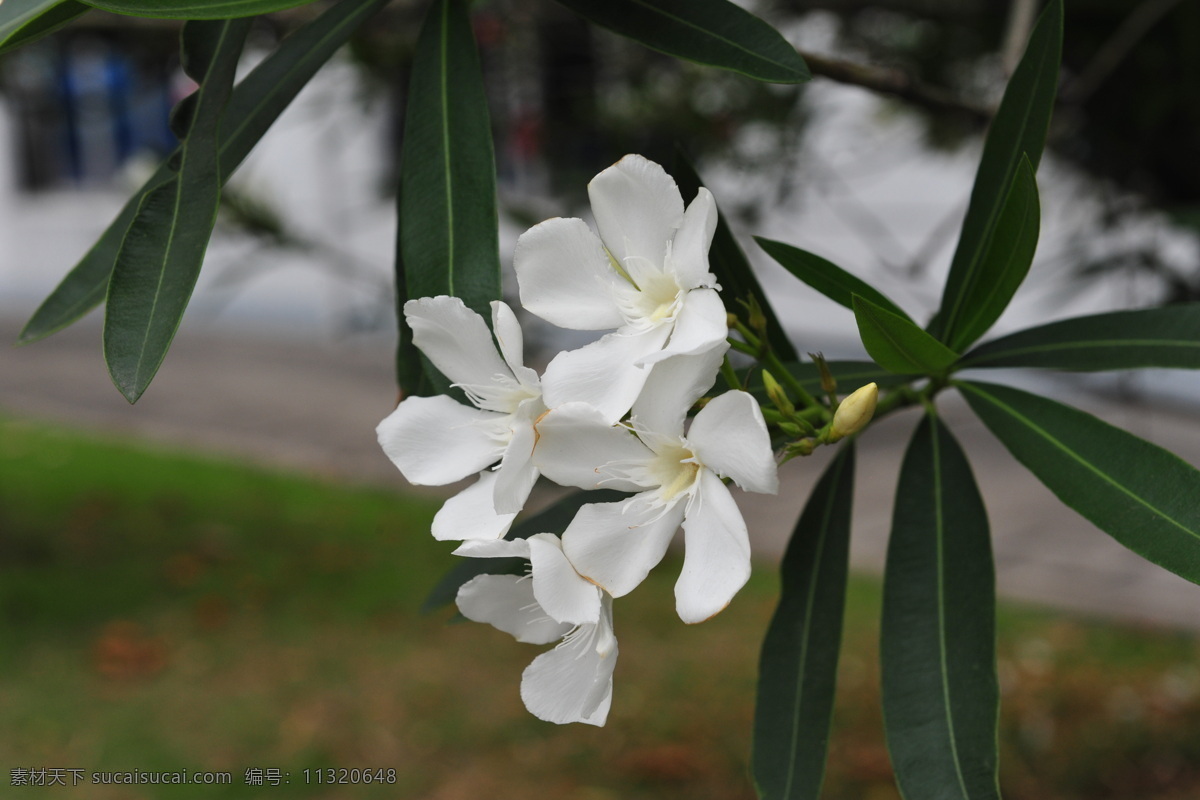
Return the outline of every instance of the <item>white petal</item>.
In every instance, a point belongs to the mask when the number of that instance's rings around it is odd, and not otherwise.
[[[444,395],[430,397],[408,397],[376,428],[378,440],[384,451],[411,483],[421,485],[442,485],[460,480],[487,467],[500,458],[505,444],[497,440],[502,415],[465,406]]]
[[[686,415],[693,404],[713,386],[725,353],[730,345],[724,343],[697,355],[673,356],[654,365],[641,393],[632,408],[632,416],[637,428],[678,439],[683,434]]]
[[[613,673],[618,652],[616,641],[612,634],[611,601],[606,603],[600,624],[584,626],[555,649],[537,657],[522,674],[521,697],[529,711],[541,719],[560,724],[579,722],[600,726],[605,723],[611,703]]]
[[[710,285],[714,278],[709,271],[708,253],[712,242],[718,219],[717,209],[711,193],[701,186],[697,195],[688,206],[681,225],[673,240],[668,269],[674,272],[681,287],[691,289],[701,285]]]
[[[534,644],[546,644],[561,638],[570,631],[572,625],[555,622],[538,606],[533,596],[532,583],[529,579],[511,575],[480,575],[463,584],[457,593],[457,605],[463,616],[474,621],[486,623],[514,636],[519,641]]]
[[[515,539],[467,540],[452,552],[454,555],[478,558],[512,557],[530,559],[530,550],[528,540],[520,537]]]
[[[685,533],[685,556],[683,568],[675,588],[678,614],[683,621],[690,624],[702,622],[723,610],[748,579],[750,574],[750,546],[745,523],[728,489],[717,476],[706,470],[701,470],[699,490],[683,522]]]
[[[496,473],[484,470],[476,482],[445,502],[433,519],[431,530],[433,537],[438,541],[469,540],[498,540],[505,535],[516,517],[516,513],[500,514],[496,512],[493,499]]]
[[[621,502],[583,505],[562,535],[564,553],[579,573],[614,597],[620,597],[633,590],[661,560],[683,517],[685,502],[676,502],[665,509],[647,502],[650,492]]]
[[[531,409],[541,408],[540,403],[526,402],[510,422],[511,438],[502,458],[494,488],[493,502],[497,512],[516,513],[522,510],[538,476],[538,471],[531,458],[536,438],[536,434],[530,414]]]
[[[597,587],[579,575],[563,553],[561,542],[558,537],[551,534],[536,534],[528,538],[532,568],[534,596],[545,612],[555,620],[576,625],[599,622],[601,609],[601,592]]]
[[[614,269],[600,241],[581,219],[554,218],[541,223],[528,230],[518,239],[514,254],[514,263],[522,305],[530,312],[560,327],[576,330],[600,330],[618,328],[624,321],[613,298],[613,285],[619,281],[628,283]]]
[[[512,378],[511,372],[498,354],[490,332],[483,318],[466,306],[458,297],[439,296],[409,300],[404,307],[405,318],[412,329],[414,343],[452,383],[470,385],[490,385],[497,374]]]
[[[688,432],[687,440],[693,452],[706,467],[722,476],[731,478],[742,488],[749,491],[773,494],[778,491],[777,467],[765,422],[757,402],[747,393],[734,390],[725,393],[710,401],[696,416]]]
[[[723,345],[722,354],[728,346],[727,339],[728,335],[727,312],[716,291],[712,289],[702,288],[692,290],[687,293],[674,325],[670,339],[661,351],[651,354],[643,359],[642,363],[650,364],[674,355],[695,355]]]
[[[597,175],[589,184],[588,189],[593,213],[603,243],[636,283],[640,274],[662,273],[668,243],[683,220],[684,207],[676,182],[659,165],[638,155],[627,155],[616,164]]]
[[[648,461],[655,455],[626,427],[612,425],[599,410],[585,403],[566,403],[547,412],[537,424],[538,441],[532,458],[544,476],[558,484],[586,489],[607,488],[635,492],[646,488],[630,481],[617,479],[600,468],[613,462]]]
[[[649,368],[636,366],[636,360],[660,349],[669,334],[669,326],[658,326],[639,333],[613,333],[576,350],[559,353],[549,364],[542,378],[543,394],[547,407],[554,408],[568,402],[584,402],[597,407],[608,422],[615,423],[628,411],[640,392],[650,372]]]
[[[539,387],[539,381],[535,371],[523,365],[523,334],[515,314],[507,304],[501,301],[491,301],[494,334],[502,356],[520,384],[534,388]]]

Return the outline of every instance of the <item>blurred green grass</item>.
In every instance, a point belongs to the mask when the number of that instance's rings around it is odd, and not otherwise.
[[[341,485],[27,422],[0,419],[0,731],[0,783],[7,797],[11,768],[79,768],[87,771],[222,770],[232,773],[231,786],[94,786],[25,790],[61,798],[507,798],[547,796],[604,800],[753,798],[747,773],[757,652],[778,588],[771,569],[761,568],[727,611],[701,626],[684,626],[674,617],[672,587],[679,563],[672,559],[615,609],[620,650],[612,715],[605,729],[545,724],[526,714],[517,695],[521,669],[541,651],[482,625],[448,624],[449,612],[421,617],[416,608],[454,557],[427,533],[437,503],[391,491]],[[1200,648],[1191,634],[1137,630],[1004,605],[999,618],[1003,784],[1008,798],[1160,798],[1170,800],[1200,797]],[[877,689],[878,580],[858,576],[851,581],[827,798],[896,799],[883,741]],[[305,768],[395,768],[395,785],[330,785],[304,782]],[[287,786],[249,786],[242,780],[248,768],[281,770],[291,781]]]

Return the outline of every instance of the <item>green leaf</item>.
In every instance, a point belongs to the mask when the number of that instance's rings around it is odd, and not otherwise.
[[[749,262],[734,236],[723,215],[718,220],[709,254],[710,267],[722,288],[721,296],[729,310],[744,316],[746,311],[736,305],[737,301],[754,297],[765,316],[767,325],[767,337],[772,351],[784,361],[797,361],[799,357],[770,304]],[[691,200],[703,184],[691,161],[677,148],[673,174],[685,199]]]
[[[946,315],[947,341],[952,350],[962,351],[986,332],[1003,312],[1030,269],[1037,244],[1040,224],[1040,209],[1037,186],[1032,166],[1026,157],[1022,156],[1009,191],[990,236],[979,257],[978,268],[968,275],[965,286]]]
[[[222,180],[227,180],[282,112],[317,71],[369,17],[389,0],[343,0],[316,19],[294,32],[248,74],[234,89],[221,125],[220,170]],[[93,246],[40,306],[22,331],[18,342],[23,344],[35,341],[62,329],[80,318],[104,299],[115,260],[125,234],[144,199],[154,188],[172,177],[168,164],[179,155],[177,150],[159,168],[126,205]]]
[[[220,175],[218,125],[230,97],[238,59],[251,24],[250,18],[230,21],[193,21],[185,24],[182,34],[181,61],[187,74],[200,84],[194,95],[181,103],[187,109],[186,136],[181,143],[176,176],[152,189],[143,199],[120,247],[109,285],[104,331],[104,354],[114,384],[131,403],[136,402],[155,375],[170,346],[196,282],[217,215],[222,181]]]
[[[781,566],[782,584],[780,600],[771,621],[761,652],[754,729],[753,770],[759,796],[765,800],[817,800],[823,781],[833,707],[845,599],[854,476],[854,445],[850,441],[841,449],[816,486],[791,537]]]
[[[932,413],[921,422],[906,453],[901,470],[886,561],[881,639],[883,707],[888,746],[901,794],[909,800],[975,800],[999,797],[997,742],[998,690],[995,662],[995,584],[987,516],[968,462],[952,434]]]
[[[701,64],[724,68],[758,80],[779,83],[797,83],[811,80],[811,75],[806,64],[793,47],[769,24],[727,0],[558,0],[564,5],[590,21],[660,52]]]
[[[985,301],[990,278],[987,270],[996,268],[996,262],[988,260],[989,248],[994,240],[1023,154],[1035,172],[1043,150],[1056,92],[1061,54],[1063,19],[1062,0],[1051,0],[1035,26],[1025,53],[1014,72],[986,137],[980,163],[938,314],[930,324],[929,331],[955,349],[974,340],[965,337],[964,320],[976,314],[974,305]]]
[[[91,7],[72,0],[4,0],[0,5],[0,54],[16,48],[57,30],[88,11]]]
[[[579,508],[586,504],[617,502],[629,496],[614,490],[574,491],[543,510],[517,523],[504,538],[510,539],[527,538],[538,533],[549,533],[561,534],[574,517]],[[455,601],[459,587],[472,578],[484,574],[521,574],[529,562],[521,558],[483,558],[465,557],[447,572],[428,594],[421,608],[422,613],[428,613]]]
[[[858,295],[853,295],[852,303],[861,338],[870,356],[883,368],[898,374],[942,374],[959,356],[906,318],[895,314]]]
[[[906,319],[912,320],[903,310],[880,292],[857,277],[822,257],[787,244],[756,236],[755,241],[776,261],[797,278],[831,299],[847,308],[853,309],[852,296],[858,295],[869,300],[876,305]]]
[[[404,132],[398,207],[397,283],[400,307],[406,299],[443,295],[460,296],[466,305],[490,320],[489,302],[501,298],[500,267],[493,144],[480,65],[465,0],[436,0],[429,9],[416,46]],[[411,382],[400,386],[407,395],[420,389],[410,379],[417,369],[411,333],[400,316],[399,377]],[[428,367],[426,373],[435,385],[443,379]]]
[[[314,0],[83,0],[90,6],[119,14],[142,17],[193,20],[213,20],[246,17],[269,13],[308,4]]]
[[[977,415],[1018,460],[1065,503],[1132,551],[1194,583],[1200,583],[1200,471],[1173,454],[1080,410],[1017,389],[978,382],[955,383]]]
[[[1106,313],[1069,319],[1028,329],[988,342],[965,355],[959,364],[963,367],[1036,367],[1083,371],[1098,371],[1155,367],[1200,369],[1200,303],[1167,307]]]

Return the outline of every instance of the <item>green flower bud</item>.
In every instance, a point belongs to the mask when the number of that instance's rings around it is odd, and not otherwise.
[[[839,405],[834,415],[828,438],[829,443],[835,442],[846,436],[859,432],[868,424],[874,413],[878,399],[878,386],[873,382],[858,389],[843,400]]]
[[[814,362],[818,368],[821,382],[822,390],[826,393],[831,395],[837,392],[837,383],[829,368],[828,363],[822,353],[809,353],[808,355]]]
[[[795,412],[795,408],[784,390],[774,377],[768,370],[764,369],[762,375],[765,389],[769,398],[783,415],[791,417]]]

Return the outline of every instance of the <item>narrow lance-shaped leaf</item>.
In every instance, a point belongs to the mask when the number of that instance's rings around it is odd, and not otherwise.
[[[14,49],[59,29],[88,11],[90,7],[74,0],[3,0],[0,4],[0,54]]]
[[[466,305],[490,320],[489,303],[501,297],[494,154],[482,75],[465,0],[436,0],[429,9],[416,46],[404,132],[398,207],[398,237],[397,282],[399,307],[408,299],[442,295],[460,296]],[[406,395],[421,390],[416,349],[401,314],[397,374]],[[426,361],[423,370],[436,387],[444,388],[445,380]]]
[[[1200,303],[1158,308],[1104,313],[1069,319],[1024,330],[986,343],[965,355],[960,362],[960,367],[1035,367],[1082,371],[1098,371],[1154,367],[1200,369]]]
[[[282,112],[317,71],[363,23],[390,0],[342,0],[316,19],[291,34],[235,87],[222,121],[220,133],[220,171],[222,180],[227,180]],[[162,165],[129,201],[92,247],[41,305],[22,331],[18,342],[30,343],[53,333],[76,321],[104,299],[115,259],[123,238],[143,199],[150,191],[174,175],[167,165],[179,155],[177,151]]]
[[[854,453],[852,440],[843,446],[814,489],[789,542],[781,567],[782,583],[780,601],[770,623],[761,654],[754,729],[753,772],[759,795],[764,800],[816,800],[819,796],[825,770],[845,601],[854,476]]]
[[[82,0],[91,6],[118,14],[142,17],[193,20],[213,20],[255,16],[311,3],[313,0],[170,0],[166,2],[162,0]]]
[[[947,341],[952,350],[961,351],[985,333],[1001,315],[1028,273],[1036,250],[1040,225],[1040,207],[1035,176],[1029,160],[1022,155],[1009,191],[990,236],[979,256],[979,267],[968,275],[959,301],[947,319],[948,330]]]
[[[223,22],[187,22],[182,33],[182,63],[187,74],[199,83],[199,88],[176,108],[173,124],[183,134],[176,176],[151,190],[142,201],[119,250],[109,286],[104,332],[104,355],[114,383],[131,403],[137,400],[155,375],[172,341],[199,274],[217,214],[221,187],[218,157],[218,123],[230,96],[237,63],[251,22],[250,18]]]
[[[611,490],[573,492],[545,509],[522,520],[513,527],[505,538],[510,539],[527,538],[535,534],[547,532],[561,534],[574,517],[579,508],[586,504],[616,502],[628,496]],[[527,560],[519,558],[483,558],[465,557],[445,574],[428,594],[422,606],[422,612],[427,613],[454,602],[460,586],[475,576],[485,574],[519,574],[526,568]]]
[[[997,742],[998,690],[995,662],[995,598],[994,571],[986,512],[967,460],[948,429],[931,413],[920,424],[902,462],[885,568],[881,640],[883,706],[888,746],[901,794],[908,800],[978,800],[999,798]]]
[[[1025,53],[1014,71],[985,140],[979,166],[939,310],[928,330],[956,350],[973,341],[965,336],[964,320],[975,312],[975,306],[986,301],[990,282],[997,277],[987,273],[1003,262],[987,258],[989,244],[996,242],[996,231],[1023,154],[1036,172],[1044,146],[1056,92],[1061,51],[1063,20],[1063,0],[1051,0],[1035,26]]]
[[[798,83],[812,79],[807,66],[792,46],[769,24],[728,0],[558,0],[564,5],[589,20],[655,50],[684,59],[737,72],[758,80],[780,83]]]
[[[974,412],[1021,463],[1065,503],[1134,552],[1195,584],[1200,580],[1200,472],[1174,454],[1080,410],[1017,389],[978,382],[956,383]]]
[[[844,307],[853,309],[853,296],[857,295],[869,300],[876,305],[906,319],[911,319],[901,308],[876,289],[842,268],[819,256],[790,245],[761,237],[755,237],[755,241],[777,262],[797,278]]]
[[[852,302],[861,338],[868,353],[879,365],[892,372],[900,374],[941,374],[959,357],[954,352],[906,318],[895,314],[856,294]]]
[[[772,351],[783,361],[796,361],[799,357],[776,315],[749,262],[734,236],[724,216],[720,214],[709,255],[710,267],[722,288],[722,296],[728,310],[744,316],[745,310],[737,305],[736,301],[754,297],[766,317],[767,338]],[[691,161],[677,148],[673,174],[685,199],[691,200],[703,184]]]

